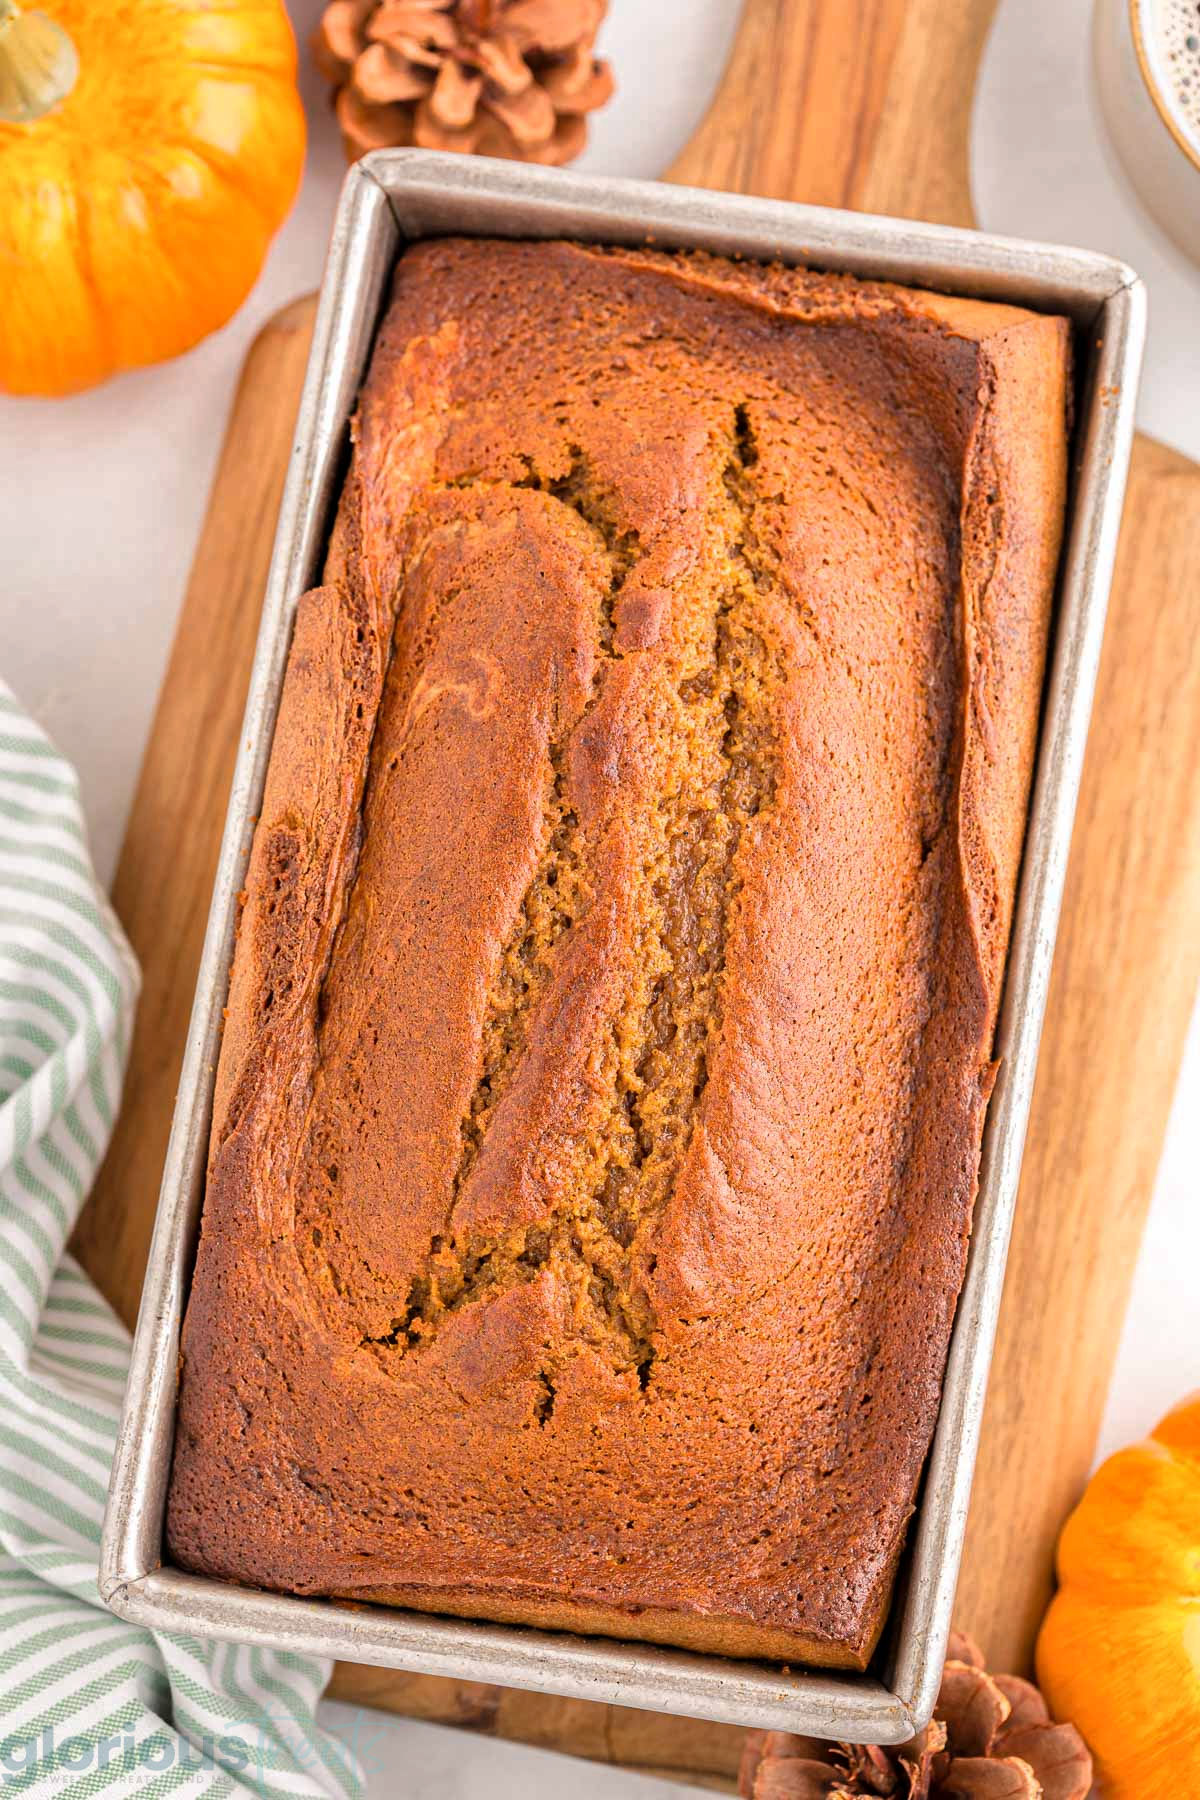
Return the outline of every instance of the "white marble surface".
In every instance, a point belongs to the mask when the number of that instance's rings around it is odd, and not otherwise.
[[[698,1789],[541,1750],[535,1750],[437,1726],[387,1717],[366,1709],[326,1701],[321,1709],[325,1723],[357,1750],[366,1776],[367,1800],[568,1800],[695,1800]]]
[[[240,362],[256,330],[279,306],[317,283],[343,161],[319,84],[308,71],[304,79],[312,138],[304,189],[249,302],[227,328],[175,364],[123,377],[94,393],[59,403],[0,401],[0,533],[5,581],[0,613],[0,670],[81,768],[97,861],[107,877],[112,869]],[[1119,252],[1152,276],[1152,304],[1165,319],[1187,307],[1154,259],[1131,248],[1130,221],[1113,210],[1113,181],[1093,140],[1078,128],[1088,106],[1082,78],[1086,0],[1006,0],[985,70],[977,117],[975,181],[983,221],[997,228],[1093,244]],[[1200,1379],[1200,1341],[1195,1272],[1199,1266],[1200,1030],[1195,1030],[1175,1109],[1105,1427],[1106,1446],[1142,1431],[1164,1405]],[[619,98],[599,119],[583,167],[653,176],[687,139],[719,75],[738,8],[735,0],[614,0],[605,40],[621,80]],[[327,1718],[360,1745],[369,1767],[372,1797],[548,1800],[568,1788],[582,1800],[685,1792],[663,1784],[331,1704]],[[1200,417],[1200,337],[1167,343],[1156,320],[1146,402],[1152,428],[1199,453],[1186,434]],[[299,35],[308,34],[319,0],[291,0]]]
[[[1200,460],[1200,273],[1141,209],[1105,131],[1093,81],[1090,34],[1091,0],[1003,0],[979,71],[972,131],[972,181],[979,224],[991,230],[1075,244],[1122,258],[1142,276],[1149,294],[1150,331],[1139,401],[1140,427]]]

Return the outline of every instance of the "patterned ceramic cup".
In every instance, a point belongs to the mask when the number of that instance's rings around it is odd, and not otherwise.
[[[1143,206],[1183,251],[1200,264],[1200,0],[1096,0],[1094,15],[1094,52],[1097,92],[1111,143]]]

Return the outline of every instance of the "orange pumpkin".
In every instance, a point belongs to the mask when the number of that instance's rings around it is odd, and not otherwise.
[[[1198,1392],[1169,1413],[1147,1440],[1114,1454],[1097,1472],[1061,1535],[1058,1553],[1060,1587],[1043,1624],[1037,1650],[1038,1678],[1053,1715],[1073,1718],[1093,1752],[1105,1800],[1162,1800],[1169,1795],[1200,1795],[1200,1396]]]
[[[43,0],[48,12],[19,11],[13,0],[0,0],[0,390],[54,395],[89,386],[116,371],[176,355],[225,322],[248,293],[298,186],[304,151],[304,119],[295,84],[295,42],[280,0]]]

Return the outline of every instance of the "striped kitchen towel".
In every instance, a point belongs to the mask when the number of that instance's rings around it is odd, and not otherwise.
[[[362,1791],[359,1770],[349,1749],[316,1726],[315,1707],[331,1669],[324,1660],[149,1632],[116,1619],[99,1603],[96,1553],[129,1350],[127,1333],[64,1247],[103,1153],[117,1109],[138,984],[137,966],[89,862],[77,779],[69,766],[0,683],[0,1791],[69,1796],[177,1795],[354,1796]]]

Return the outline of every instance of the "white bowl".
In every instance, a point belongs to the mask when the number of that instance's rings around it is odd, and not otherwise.
[[[1093,46],[1098,95],[1105,124],[1113,146],[1137,196],[1155,221],[1191,259],[1200,265],[1200,0],[1095,0]]]

